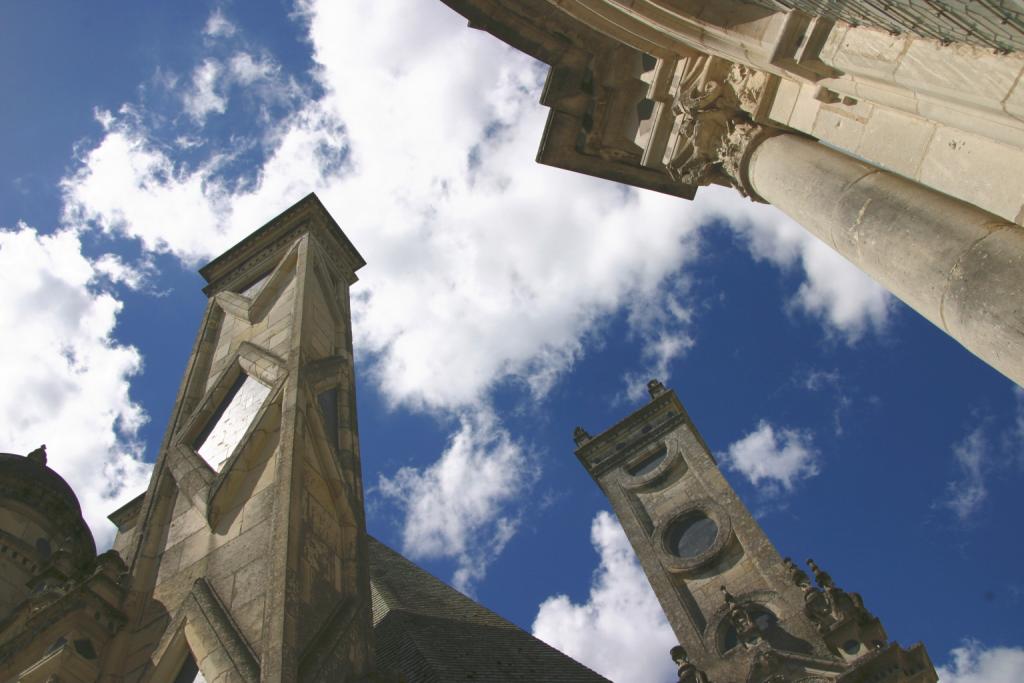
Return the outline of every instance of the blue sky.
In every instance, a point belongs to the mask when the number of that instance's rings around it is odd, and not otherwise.
[[[45,441],[54,467],[74,485],[101,544],[112,536],[103,516],[143,489],[205,304],[196,268],[309,192],[315,190],[369,262],[353,292],[362,450],[370,531],[490,607],[618,681],[672,680],[671,637],[603,497],[573,457],[571,431],[577,423],[597,433],[641,405],[645,380],[656,375],[676,389],[731,482],[783,554],[817,559],[844,587],[860,592],[896,641],[924,641],[947,682],[1017,681],[1024,677],[1024,555],[1018,523],[1024,512],[1024,394],[774,210],[750,204],[731,191],[705,188],[691,203],[535,165],[533,159],[546,113],[537,103],[545,69],[454,17],[440,2],[127,3],[8,3],[0,6],[0,87],[7,94],[0,108],[0,317],[7,391],[1,400],[3,451],[26,452]]]

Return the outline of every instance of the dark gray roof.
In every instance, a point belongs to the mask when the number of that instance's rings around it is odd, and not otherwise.
[[[409,682],[444,681],[467,681],[594,682],[606,679],[465,596],[371,537],[369,545],[372,599],[377,665],[383,671],[401,673]]]

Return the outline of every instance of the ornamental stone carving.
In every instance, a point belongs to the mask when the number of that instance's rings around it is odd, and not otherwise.
[[[689,57],[680,60],[672,110],[675,120],[666,159],[665,169],[673,179],[687,185],[698,186],[716,184],[734,187],[745,196],[757,198],[747,176],[747,162],[754,145],[777,131],[755,123],[752,116],[768,83],[768,76],[756,70],[701,53],[695,53]]]
[[[685,649],[681,646],[677,645],[671,649],[670,654],[673,660],[677,664],[678,678],[678,683],[711,683],[706,673],[691,662]]]
[[[736,632],[739,642],[748,647],[761,642],[762,638],[760,630],[746,607],[740,604],[724,585],[720,587],[727,610],[726,617]]]

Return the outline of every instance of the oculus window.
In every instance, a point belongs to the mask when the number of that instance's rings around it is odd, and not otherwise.
[[[666,540],[669,551],[681,559],[693,559],[711,548],[715,541],[718,534],[718,526],[712,519],[702,513],[695,513],[681,518],[672,523],[668,530]]]

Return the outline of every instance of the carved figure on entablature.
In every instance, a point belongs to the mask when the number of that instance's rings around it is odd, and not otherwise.
[[[806,590],[811,584],[808,574],[803,570],[790,558],[786,556],[783,560],[784,567],[788,570],[790,578],[795,585]]]
[[[811,569],[819,588],[805,586],[805,612],[812,620],[820,632],[826,632],[834,624],[850,620],[865,623],[876,620],[874,616],[867,610],[860,595],[853,592],[848,592],[837,586],[831,576],[817,565],[814,561],[809,559],[807,563]]]
[[[720,587],[726,606],[726,617],[735,630],[739,641],[747,647],[762,641],[760,630],[746,607],[740,604],[724,585]]]

